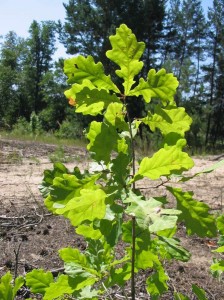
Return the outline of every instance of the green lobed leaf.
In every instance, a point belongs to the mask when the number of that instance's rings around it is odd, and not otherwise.
[[[98,62],[96,65],[92,56],[85,57],[81,55],[65,60],[64,65],[64,73],[67,75],[68,79],[68,83],[76,83],[80,84],[86,79],[90,81],[98,88],[100,88],[113,91],[116,93],[120,93],[118,88],[117,87],[112,81],[110,76],[106,76],[104,73],[104,69],[102,63]]]
[[[109,38],[113,49],[106,52],[106,56],[120,67],[120,70],[116,70],[116,73],[119,77],[125,79],[123,84],[124,88],[124,95],[128,95],[131,88],[134,83],[135,83],[134,78],[141,70],[143,66],[143,62],[139,61],[143,53],[146,45],[142,42],[137,42],[135,35],[132,32],[124,23],[118,28],[116,30],[116,35],[110,36]]]
[[[177,223],[176,226],[172,228],[167,229],[160,231],[157,232],[157,235],[160,236],[164,237],[171,238],[176,234],[177,230]]]
[[[150,232],[159,232],[164,230],[171,229],[175,228],[178,218],[176,215],[162,215],[163,212],[161,210],[161,215],[153,220],[153,222],[149,227]],[[170,210],[170,214],[177,214],[177,211],[173,210]]]
[[[107,199],[106,214],[104,218],[106,220],[113,221],[111,222],[115,221],[113,220],[120,221],[120,217],[121,217],[124,211],[124,209],[122,205],[118,204],[115,202],[118,198],[119,197],[120,199],[120,190],[118,190],[116,186],[108,186],[106,189],[107,195],[108,195]],[[99,224],[97,225],[96,225],[95,223],[96,228]]]
[[[204,236],[212,237],[216,236],[217,231],[215,221],[214,215],[209,214],[209,206],[202,202],[197,201],[193,199],[193,192],[183,192],[180,188],[166,187],[168,191],[170,191],[176,199],[177,203],[177,209],[183,213],[179,216],[179,220],[184,220],[187,230],[188,235],[196,234],[201,237],[206,237]]]
[[[136,242],[135,246],[136,252],[136,258],[138,261],[138,267],[140,268],[141,264],[147,268],[147,265],[152,266],[151,262],[157,264],[159,260],[158,259],[158,255],[160,255],[157,248],[155,252],[155,247],[151,246],[153,245],[153,240],[151,239],[151,235],[148,229],[142,229],[136,222],[135,228]],[[132,232],[133,226],[132,221],[128,221],[128,222],[122,224],[122,230],[123,228],[122,236],[122,240],[130,245],[132,244]],[[130,246],[127,250],[126,250],[130,257],[130,262],[131,260],[131,256],[132,254]],[[151,258],[149,261],[147,258],[147,252],[150,252],[150,256]],[[141,252],[144,251],[143,253]]]
[[[190,300],[190,298],[180,293],[176,293],[175,291],[174,296],[174,300]]]
[[[169,133],[163,137],[163,147],[166,146],[173,146],[178,145],[178,147],[182,149],[186,146],[187,142],[186,139],[184,139],[180,134],[173,132],[171,132]]]
[[[220,215],[222,216],[217,217],[216,221],[217,227],[218,230],[221,235],[224,235],[224,215]]]
[[[73,226],[79,226],[82,222],[87,220],[92,221],[96,219],[102,219],[105,215],[106,209],[105,200],[107,196],[103,190],[99,189],[94,190],[90,189],[80,189],[80,196],[75,197],[71,199],[67,204],[63,205],[62,204],[60,208],[56,208],[56,214],[62,214],[69,218]]]
[[[88,266],[84,266],[78,263],[74,262],[66,262],[64,265],[64,272],[71,277],[76,278],[77,276],[81,276],[87,278],[91,277],[95,280],[92,281],[98,281],[98,278],[100,278],[100,274],[94,269]]]
[[[117,149],[116,149],[118,153],[122,153],[126,155],[128,154],[129,147],[127,143],[125,138],[121,137],[117,140]]]
[[[213,261],[213,263],[210,267],[211,272],[213,276],[214,277],[220,279],[222,274],[223,274],[224,270],[224,260],[214,258]]]
[[[59,254],[61,258],[64,262],[75,262],[81,264],[79,265],[87,266],[87,262],[86,257],[84,254],[80,253],[81,252],[77,249],[73,249],[75,248],[67,247],[69,248],[63,248],[59,250]]]
[[[84,224],[79,225],[76,229],[76,233],[85,237],[86,238],[96,239],[100,239],[102,235],[99,229],[95,229],[93,228],[93,224],[88,225]]]
[[[170,102],[170,104],[174,104],[174,95],[175,95],[178,84],[176,77],[174,77],[172,73],[166,73],[166,69],[162,69],[156,73],[155,69],[151,69],[148,73],[147,80],[146,82],[143,78],[140,78],[139,83],[134,89],[130,91],[129,96],[143,96],[144,99],[147,104],[151,101],[151,98],[157,98],[161,99],[163,104]]]
[[[118,241],[121,234],[121,227],[120,220],[108,220],[104,219],[100,221],[100,230],[106,241],[111,247],[114,247]]]
[[[131,194],[129,198],[124,202],[130,202],[131,204],[127,207],[126,212],[128,214],[136,217],[136,221],[140,227],[144,229],[148,228],[149,232],[157,232],[175,227],[177,220],[177,215],[181,212],[173,209],[165,209],[162,207],[162,203],[158,201],[153,198],[146,200],[142,200],[132,194]]]
[[[85,188],[94,190],[100,188],[95,183],[98,178],[100,177],[100,173],[89,176],[88,174],[84,176],[83,175],[81,179],[79,174],[75,175],[71,174],[64,174],[59,176],[61,177],[55,177],[53,180],[52,185],[49,186],[50,193],[46,199],[45,200],[45,204],[49,210],[55,213],[56,213],[56,208],[59,207],[66,205],[69,201],[75,197],[81,196],[80,195],[80,191]]]
[[[106,90],[100,89],[102,90],[94,89],[89,89],[88,87],[84,87],[84,89],[78,93],[76,95],[76,113],[81,113],[84,115],[90,115],[95,116],[102,113],[108,106],[109,104],[114,103],[120,104],[122,105],[119,98],[114,94],[109,94]]]
[[[87,278],[80,276],[76,276],[76,278],[69,277],[68,275],[61,275],[57,278],[57,282],[51,283],[49,287],[46,290],[46,292],[43,298],[43,300],[53,300],[58,298],[66,294],[67,294],[71,295],[74,291],[79,290],[80,290],[84,287],[87,286],[94,284],[95,280],[92,276]]]
[[[217,244],[220,246],[224,246],[224,235],[219,235],[219,238]],[[218,224],[217,227],[218,229]]]
[[[13,289],[13,299],[16,297],[17,293],[19,290],[24,284],[24,278],[20,276],[18,276],[15,280],[14,286]]]
[[[80,249],[76,249],[69,247],[68,248],[64,248],[59,250],[59,254],[61,259],[65,262],[65,271],[69,276],[74,277],[78,275],[80,275],[84,277],[88,277],[91,276],[96,277],[98,274],[95,270],[91,268],[89,264],[88,259],[85,254],[82,253],[78,250]]]
[[[123,222],[122,227],[122,240],[127,243],[131,244],[132,240],[132,221],[130,220],[127,222]],[[137,223],[135,228],[136,236],[136,250],[138,250],[138,241],[142,242],[142,239],[145,238],[145,234],[147,231],[147,234],[150,238],[150,232],[149,234],[148,230],[143,230]]]
[[[17,294],[18,290],[22,287],[24,283],[24,279],[22,276],[18,276],[15,280],[14,282],[14,286],[13,287],[12,277],[11,273],[8,271],[7,273],[3,275],[0,279],[0,299],[3,300],[14,300]]]
[[[102,277],[106,275],[107,277],[108,273],[108,269],[114,260],[114,250],[106,241],[103,237],[99,240],[88,239],[88,247],[86,250],[86,256],[88,256],[88,260],[90,261],[90,265],[94,266],[94,269],[98,272],[98,276]]]
[[[178,239],[172,238],[168,238],[163,236],[159,236],[158,238],[159,239],[155,241],[156,243],[157,249],[158,247],[160,248],[159,252],[162,254],[165,259],[170,258],[186,262],[190,259],[191,255],[189,252],[180,245],[180,241]],[[164,252],[163,250],[164,248]]]
[[[169,278],[165,272],[161,264],[158,264],[156,272],[146,280],[146,287],[147,291],[150,295],[151,298],[149,299],[155,300],[159,299],[159,298],[162,294],[168,290],[168,287],[167,282],[169,279]]]
[[[93,157],[96,161],[100,162],[101,161],[105,162],[105,165],[109,163],[112,150],[126,153],[128,147],[125,141],[121,138],[117,132],[115,127],[110,124],[107,124],[100,122],[93,121],[90,126],[87,136],[90,142],[87,146],[88,150],[93,153]]]
[[[96,89],[96,87],[89,79],[85,79],[80,83],[76,83],[72,85],[70,89],[66,90],[64,93],[67,99],[72,99],[74,102],[75,107],[77,103],[76,102],[77,94],[79,94],[83,89],[88,88],[90,90]]]
[[[107,108],[106,112],[104,115],[105,120],[118,129],[122,131],[127,131],[129,130],[128,125],[125,120],[125,117],[126,113],[124,109],[124,105],[122,103],[118,103],[114,102],[115,103],[110,103]]]
[[[117,284],[120,287],[124,286],[127,281],[131,278],[131,265],[130,263],[126,263],[120,268],[116,269],[112,268],[110,272],[110,285],[112,286]]]
[[[224,261],[220,261],[219,259],[213,258],[213,263],[210,268],[210,269],[212,276],[220,281],[223,279],[224,265]]]
[[[150,112],[149,112],[147,117],[141,119],[143,123],[149,126],[152,131],[153,131],[157,128],[160,130],[163,135],[167,135],[172,132],[175,132],[175,134],[179,134],[180,136],[184,137],[184,133],[190,129],[190,124],[191,126],[192,121],[191,117],[186,113],[184,108],[182,107],[176,108],[178,107],[169,106],[171,107],[161,108],[158,104],[155,108],[155,112],[152,116]]]
[[[224,251],[224,246],[220,246],[222,247],[219,247],[216,249],[211,252],[223,253]]]
[[[224,159],[216,163],[209,167],[208,167],[201,172],[199,173],[209,173],[219,168],[224,166]]]
[[[197,296],[198,300],[208,300],[208,297],[207,299],[205,291],[201,288],[200,289],[197,285],[193,284],[192,286],[192,290],[196,296]]]
[[[68,173],[69,173],[68,169],[61,163],[60,162],[56,162],[53,166],[53,170],[44,170],[44,177],[42,183],[39,187],[39,189],[41,193],[44,198],[48,196],[50,192],[51,189],[50,188],[53,183],[54,178],[57,177],[63,177],[63,174]]]
[[[79,295],[79,297],[78,299],[88,300],[86,299],[98,300],[98,290],[93,289],[92,290],[90,286],[87,286],[83,288]]]
[[[144,270],[148,268],[152,268],[154,264],[158,262],[158,256],[153,253],[150,249],[147,250],[137,251],[135,259],[136,266],[138,269],[142,269]]]
[[[191,176],[185,176],[182,178],[181,178],[180,182],[185,182],[190,180],[194,178],[195,177],[200,176],[200,175],[212,172],[217,169],[221,167],[223,167],[224,163],[224,160],[222,160],[205,169],[199,172],[198,172]]]
[[[125,186],[128,174],[129,174],[130,170],[130,157],[120,151],[116,158],[115,157],[112,161],[111,171],[113,172],[114,180],[119,184],[123,186]]]
[[[114,145],[116,142],[118,136],[116,131],[113,127],[105,125],[105,123],[94,121],[93,120],[90,125],[89,131],[87,135],[87,139],[88,138],[90,142],[87,146],[87,149],[93,153],[94,153],[94,159],[99,162],[103,160],[106,164],[109,162],[110,158],[111,151],[114,149]]]
[[[178,172],[182,172],[184,170],[188,170],[194,166],[194,163],[192,159],[176,145],[174,146],[168,146],[157,151],[151,158],[146,157],[142,160],[140,164],[139,169],[134,178],[134,181],[140,180],[144,177],[147,177],[153,180],[158,179],[162,176],[167,176]]]
[[[6,274],[1,277],[0,282],[0,299],[3,300],[14,300],[13,297],[13,289],[11,284],[12,278],[12,276],[10,272],[7,272]]]
[[[26,282],[27,286],[31,288],[31,292],[35,293],[39,293],[43,295],[45,294],[46,290],[54,280],[51,272],[45,272],[44,270],[40,269],[35,269],[26,274]]]

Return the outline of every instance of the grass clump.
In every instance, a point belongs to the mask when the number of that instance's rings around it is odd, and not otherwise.
[[[49,158],[52,163],[58,162],[65,163],[74,162],[75,160],[75,158],[71,155],[67,155],[65,152],[64,147],[60,146],[53,152],[53,153],[49,155]]]

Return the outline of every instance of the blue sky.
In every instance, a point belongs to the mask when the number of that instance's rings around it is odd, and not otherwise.
[[[24,37],[28,37],[28,30],[33,20],[41,21],[48,20],[64,20],[65,16],[65,10],[62,3],[68,3],[70,0],[0,0],[0,35],[4,36],[11,30],[16,32],[18,36]],[[64,49],[62,45],[58,45],[59,48],[57,52],[57,56],[66,56]],[[213,6],[212,5],[213,0],[202,0],[203,6],[205,9],[209,6]]]
[[[29,27],[33,20],[41,21],[46,20],[56,20],[60,19],[63,20],[65,16],[65,10],[62,3],[68,3],[68,0],[6,0],[0,0],[0,35],[4,35],[11,30],[15,31],[19,36],[27,36]]]
[[[70,0],[0,0],[0,35],[4,36],[10,31],[15,31],[19,37],[27,37],[29,28],[33,20],[39,21],[54,20],[64,20],[65,16],[65,10],[62,3],[68,3]],[[58,44],[57,46],[58,50],[55,56],[66,57],[65,50],[62,45]]]

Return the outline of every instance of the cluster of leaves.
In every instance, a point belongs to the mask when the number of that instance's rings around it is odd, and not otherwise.
[[[19,289],[23,286],[24,282],[24,281],[23,277],[20,276],[15,279],[14,286],[12,283],[12,276],[9,271],[3,276],[1,277],[0,282],[0,299],[5,300],[14,300]]]
[[[144,43],[137,41],[135,36],[127,26],[123,24],[110,39],[112,50],[106,52],[107,57],[119,67],[116,71],[118,78],[116,86],[111,77],[104,74],[103,65],[95,62],[91,56],[86,57],[78,56],[65,61],[65,72],[72,87],[65,93],[71,105],[75,105],[76,113],[94,116],[100,115],[103,121],[91,121],[87,135],[89,142],[87,148],[91,154],[94,163],[91,169],[82,172],[76,167],[70,172],[62,163],[54,163],[54,170],[45,170],[41,191],[45,199],[45,206],[53,213],[68,218],[78,234],[85,238],[87,246],[84,252],[71,247],[60,249],[59,254],[64,263],[65,274],[60,274],[55,282],[51,273],[40,270],[34,270],[26,275],[26,284],[31,288],[31,292],[43,294],[43,300],[51,300],[70,295],[76,299],[99,299],[101,295],[110,293],[112,288],[117,285],[123,287],[130,278],[132,282],[131,295],[135,300],[135,275],[141,270],[152,270],[145,284],[146,290],[152,299],[157,299],[168,290],[168,276],[161,262],[173,259],[184,261],[189,261],[190,253],[182,247],[175,235],[179,221],[184,222],[189,235],[196,234],[201,237],[215,237],[218,231],[214,216],[209,213],[209,207],[202,202],[195,200],[192,192],[186,192],[169,184],[165,185],[167,193],[176,199],[176,204],[171,207],[168,196],[146,198],[137,188],[138,182],[146,178],[152,180],[164,178],[169,182],[174,177],[182,181],[191,179],[184,177],[183,172],[193,167],[193,161],[184,150],[186,143],[184,135],[189,129],[192,121],[183,108],[175,106],[174,97],[178,84],[177,79],[163,69],[159,71],[149,70],[146,79],[141,78],[136,83],[135,78],[143,68],[143,64],[140,60],[145,48]],[[163,137],[163,147],[152,156],[141,159],[136,170],[134,139],[141,124],[147,125],[152,132],[159,130]],[[132,97],[142,97],[146,103],[151,102],[153,109],[142,119],[130,119],[128,103]],[[206,299],[203,291],[195,285],[192,290],[199,299]],[[188,299],[188,297],[175,292],[174,299]],[[115,251],[122,241],[123,247],[122,254]]]

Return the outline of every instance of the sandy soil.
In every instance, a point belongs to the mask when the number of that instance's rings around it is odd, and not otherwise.
[[[86,246],[80,237],[74,234],[74,230],[70,225],[68,220],[50,215],[43,206],[43,200],[39,192],[38,187],[42,180],[44,170],[53,168],[49,157],[57,148],[57,146],[27,142],[0,140],[0,276],[8,270],[15,271],[15,256],[18,255],[18,273],[22,274],[34,268],[40,267],[52,270],[62,267],[62,263],[58,257],[57,250],[69,246],[82,248]],[[216,243],[216,239],[211,240],[194,237],[186,237],[184,228],[180,228],[179,235],[183,245],[192,252],[192,258],[188,263],[172,262],[166,264],[170,281],[170,293],[161,299],[173,299],[171,291],[176,290],[187,294],[192,300],[191,283],[197,284],[206,290],[208,299],[224,299],[223,283],[213,279],[209,273],[209,267],[212,261],[211,246]],[[184,190],[194,192],[195,199],[202,200],[209,204],[213,212],[222,212],[224,208],[224,166],[211,173],[203,175],[185,183]],[[71,170],[76,164],[82,169],[88,168],[90,161],[85,151],[78,147],[65,148],[65,153],[74,158],[74,162],[66,164]],[[195,166],[190,173],[199,172],[224,158],[220,156],[199,157],[194,158]],[[152,196],[155,192],[150,181],[139,182],[139,187],[144,189],[145,193]],[[139,284],[139,299],[150,299],[145,293],[144,285]],[[23,291],[23,295],[20,295],[18,299],[26,299],[29,295],[29,291]],[[156,191],[158,197],[158,192],[164,195],[165,191],[162,187]],[[144,274],[138,281],[143,283]]]

